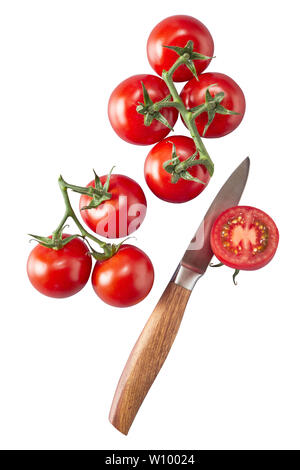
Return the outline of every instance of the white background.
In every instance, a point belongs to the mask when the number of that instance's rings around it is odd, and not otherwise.
[[[188,1],[185,8],[178,0],[160,2],[122,1],[9,1],[0,2],[1,235],[0,398],[0,448],[12,449],[257,449],[300,448],[300,401],[299,228],[299,34],[297,1]],[[110,126],[107,116],[107,101],[112,90],[122,80],[136,73],[152,73],[145,54],[146,40],[152,28],[166,16],[179,13],[194,15],[208,27],[215,41],[215,57],[208,70],[226,73],[236,80],[245,92],[248,108],[240,128],[225,138],[205,141],[216,166],[215,175],[205,192],[193,201],[183,205],[168,204],[156,199],[144,183],[143,162],[150,148],[133,146],[119,139]],[[114,163],[118,172],[132,176],[143,186],[148,202],[148,214],[134,242],[149,254],[155,267],[156,277],[153,289],[145,301],[130,309],[116,309],[102,303],[89,284],[76,296],[62,301],[44,297],[31,287],[26,274],[26,260],[33,246],[28,243],[27,232],[47,235],[55,228],[62,214],[63,204],[56,181],[59,174],[77,184],[85,184],[91,179],[93,167],[101,174],[106,173]],[[195,288],[178,335],[167,361],[147,397],[127,438],[115,430],[108,421],[110,405],[119,376],[132,347],[210,202],[229,174],[249,154],[251,158],[250,178],[241,202],[261,208],[275,218],[281,237],[277,256],[261,271],[240,273],[238,287],[233,286],[230,269],[209,270]],[[175,133],[187,133],[179,121]]]

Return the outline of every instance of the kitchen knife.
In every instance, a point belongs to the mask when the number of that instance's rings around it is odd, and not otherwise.
[[[147,322],[128,359],[121,376],[113,400],[109,417],[110,422],[123,434],[127,434],[134,419],[144,399],[162,366],[169,352],[177,333],[188,301],[192,290],[196,283],[205,272],[213,255],[210,245],[210,231],[217,216],[225,210],[238,204],[244,189],[248,176],[250,161],[247,157],[237,168],[222,187],[209,208],[194,237],[190,243],[172,278]]]

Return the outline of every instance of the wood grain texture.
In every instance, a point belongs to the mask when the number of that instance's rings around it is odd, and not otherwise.
[[[112,404],[109,417],[110,422],[123,434],[127,434],[134,419],[146,395],[162,366],[169,352],[177,333],[191,292],[180,286],[170,282],[161,297],[158,303],[146,324],[129,357],[119,381]]]

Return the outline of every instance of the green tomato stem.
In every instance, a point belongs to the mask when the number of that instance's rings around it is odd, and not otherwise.
[[[67,190],[69,185],[63,180],[62,176],[60,176],[58,181],[61,192],[64,200],[65,206],[65,213],[60,223],[56,229],[53,233],[54,238],[61,230],[66,221],[69,217],[73,219],[79,230],[83,238],[88,238],[96,243],[106,252],[110,245],[100,240],[96,237],[87,231],[80,222],[75,213],[71,205],[69,197]]]
[[[200,107],[196,110],[192,112],[193,120],[195,120],[198,116],[204,112],[208,111],[207,110],[207,108],[206,104],[202,104],[204,105],[198,106]]]
[[[69,216],[68,211],[66,210],[62,219],[60,223],[53,233],[53,235],[52,233],[54,240],[60,234]]]
[[[186,123],[186,124],[195,143],[196,149],[198,150],[200,157],[200,159],[206,167],[208,169],[210,176],[212,176],[214,171],[214,165],[209,155],[199,134],[193,115],[194,114],[189,111],[187,111],[187,113],[183,118]]]
[[[159,109],[166,107],[175,107],[180,113],[189,131],[194,142],[200,158],[201,163],[207,168],[212,177],[214,170],[214,165],[207,151],[198,131],[195,121],[196,117],[200,114],[199,110],[192,112],[186,109],[184,104],[174,84],[173,79],[173,75],[176,69],[180,66],[185,63],[186,57],[183,55],[177,59],[177,60],[169,70],[170,71],[163,71],[162,77],[168,88],[172,97],[173,101],[169,102],[163,102],[155,103],[155,105],[159,105]]]

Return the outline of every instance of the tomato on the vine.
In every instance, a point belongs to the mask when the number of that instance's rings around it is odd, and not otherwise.
[[[186,171],[191,177],[189,180],[185,171],[184,178],[180,177],[176,183],[172,182],[172,174],[165,169],[163,165],[167,162],[172,159],[172,154],[175,149],[180,162],[184,162],[196,152],[195,142],[190,138],[185,136],[173,136],[163,140],[154,146],[149,153],[146,159],[144,169],[145,178],[148,185],[151,190],[156,196],[165,201],[175,203],[181,203],[186,202],[196,197],[204,190],[210,179],[209,173],[203,164],[189,167]]]
[[[217,217],[212,228],[210,241],[213,252],[220,262],[237,270],[255,270],[261,268],[271,261],[276,251],[279,240],[279,233],[274,221],[264,212],[259,209],[248,206],[236,206],[225,211]]]
[[[105,302],[110,305],[117,307],[128,307],[136,304],[143,300],[148,294],[152,287],[154,279],[154,270],[150,259],[143,251],[136,247],[128,244],[124,244],[119,248],[118,252],[108,259],[103,261],[97,261],[92,274],[92,285],[97,295]]]
[[[185,47],[189,40],[193,41],[194,45],[194,51],[202,54],[208,57],[213,57],[214,45],[212,37],[205,25],[195,18],[187,15],[175,15],[167,18],[157,24],[150,34],[147,44],[147,53],[149,62],[153,69],[161,76],[164,69],[168,71],[178,58],[176,52],[163,46]],[[190,80],[193,76],[192,72],[185,65],[181,65],[174,73],[173,78],[174,82],[181,82]],[[198,74],[204,71],[209,64],[211,59],[206,60],[196,60],[194,63]]]
[[[140,145],[149,145],[158,142],[169,134],[170,129],[162,123],[155,119],[152,122],[149,127],[144,125],[144,116],[138,113],[136,109],[139,104],[144,100],[142,84],[143,83],[151,99],[154,103],[163,99],[169,95],[169,91],[163,80],[159,77],[148,74],[135,75],[125,80],[119,84],[111,94],[108,106],[108,112],[110,123],[115,131],[121,138],[130,143]],[[178,112],[174,107],[161,109],[160,112],[172,128],[178,117]]]
[[[28,258],[27,265],[27,271],[29,279],[32,284],[38,291],[47,296],[57,298],[62,298],[71,296],[77,293],[84,287],[88,280],[90,275],[92,264],[92,260],[87,246],[80,238],[75,238],[70,241],[60,249],[55,249],[43,246],[38,244],[31,252]],[[66,234],[62,234],[62,240],[71,235]]]
[[[185,85],[180,95],[186,108],[191,109],[196,107],[205,103],[205,97],[208,86],[211,96],[214,97],[217,93],[224,92],[224,97],[221,102],[221,105],[228,110],[235,112],[239,114],[224,114],[216,113],[212,122],[209,126],[204,136],[209,138],[222,137],[236,129],[241,122],[245,112],[246,104],[243,92],[237,83],[227,75],[221,73],[212,72],[199,75],[198,81],[194,78]],[[208,121],[208,113],[204,112],[197,117],[195,122],[200,135],[203,136],[204,129]]]
[[[81,195],[79,206],[82,217],[85,222],[91,230],[100,235],[109,238],[118,238],[125,237],[132,233],[139,228],[145,217],[147,208],[147,202],[143,190],[137,182],[127,176],[118,174],[111,174],[109,180],[108,193],[111,195],[110,199],[104,201],[96,207],[92,208],[87,208],[92,198],[86,194]],[[100,183],[104,186],[109,175],[100,176]],[[95,179],[86,186],[91,186],[95,187]]]

